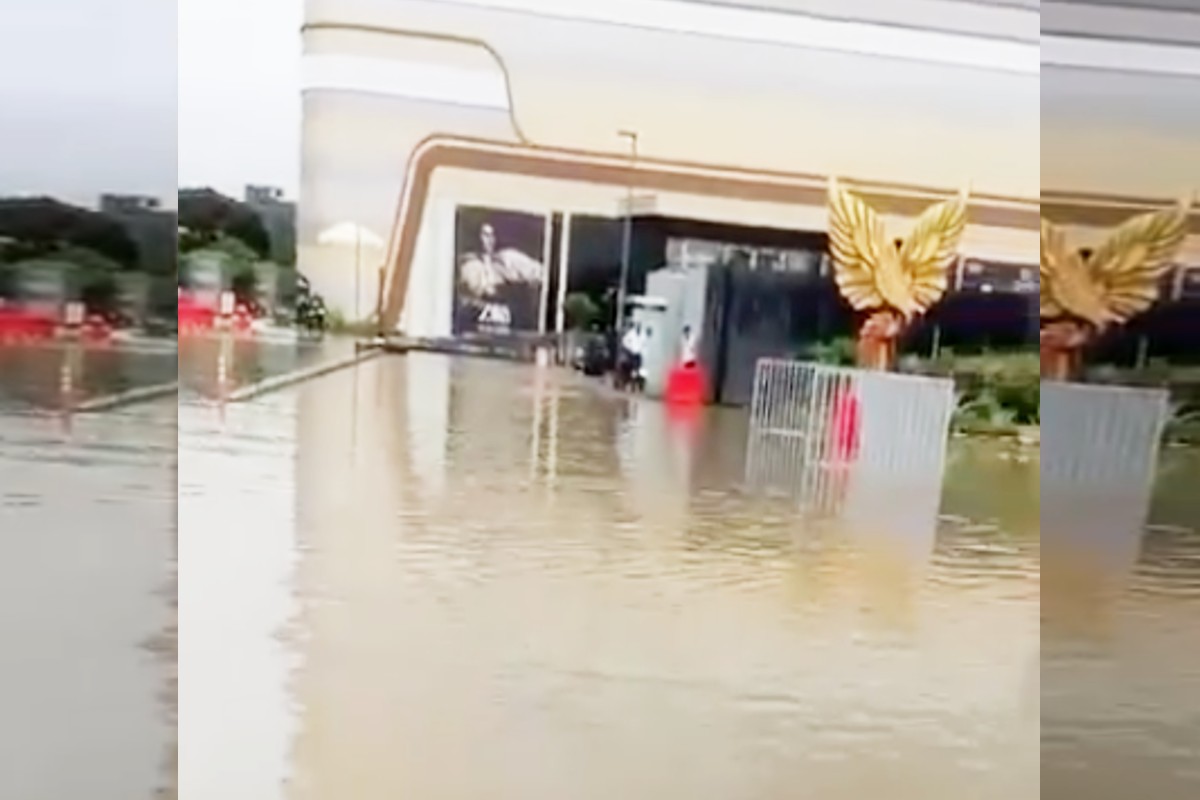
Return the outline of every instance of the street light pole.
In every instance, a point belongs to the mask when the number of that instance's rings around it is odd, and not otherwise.
[[[622,250],[620,278],[618,289],[615,327],[619,332],[624,324],[628,277],[630,265],[632,230],[633,190],[634,169],[638,155],[638,133],[631,131],[622,130],[617,133],[621,138],[628,139],[630,146],[630,169],[627,183],[625,216],[623,227]]]

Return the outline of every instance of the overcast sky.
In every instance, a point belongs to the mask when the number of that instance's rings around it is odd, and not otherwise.
[[[0,194],[48,194],[91,205],[103,191],[146,193],[170,199],[178,185],[208,185],[238,195],[245,183],[277,184],[293,195],[298,184],[299,103],[298,81],[302,0],[128,0],[7,0],[0,4]]]
[[[299,85],[303,0],[178,0],[178,145],[179,185],[184,186],[206,185],[238,196],[247,182],[279,186],[293,198],[299,186],[299,150],[301,115]],[[130,2],[156,2],[162,0],[126,0]]]

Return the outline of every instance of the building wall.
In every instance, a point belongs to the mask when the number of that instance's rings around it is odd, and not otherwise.
[[[419,235],[410,286],[410,302],[406,307],[401,327],[413,335],[441,336],[449,334],[449,305],[453,287],[455,212],[457,205],[476,205],[548,215],[557,210],[614,217],[624,196],[624,189],[518,176],[501,176],[449,169],[436,173],[430,192],[430,201]],[[658,214],[719,222],[813,231],[825,230],[827,210],[822,206],[796,206],[660,193],[655,195]],[[1021,263],[1035,263],[1039,239],[1036,231],[972,226],[963,242],[964,251],[980,258]],[[902,218],[885,216],[885,222],[902,234],[910,221]],[[372,307],[374,296],[362,297],[363,308]]]
[[[1197,155],[1197,134],[1200,130],[1200,77],[1173,76],[1048,67],[1042,74],[1042,164],[1044,187],[1049,192],[1172,199],[1200,190],[1200,159]]]
[[[601,21],[582,4],[566,3],[536,14],[496,8],[497,3],[433,3],[420,0],[309,0],[307,17],[302,186],[299,213],[299,262],[332,307],[351,314],[374,308],[384,247],[361,258],[356,278],[353,254],[314,244],[321,229],[353,219],[387,239],[392,232],[410,158],[419,143],[434,133],[626,156],[629,148],[617,131],[636,130],[640,161],[685,161],[727,168],[841,177],[871,184],[901,184],[926,193],[949,193],[969,183],[976,194],[1032,208],[1040,190],[1039,81],[1018,52],[1003,67],[945,63],[948,46],[893,58],[752,39],[761,36],[762,13],[746,11],[734,21],[760,32],[740,39],[694,29],[694,14],[655,29]],[[434,331],[442,295],[451,278],[447,225],[455,202],[546,212],[556,210],[614,215],[624,190],[578,183],[438,170],[417,246],[405,323]],[[682,195],[657,196],[658,213],[798,229],[824,229],[824,209]],[[984,254],[1029,262],[1034,248],[1032,230],[972,230],[967,238]],[[994,39],[956,39],[965,59],[996,49]],[[419,30],[422,36],[330,28],[329,23]],[[919,47],[920,35],[892,31],[886,46]]]
[[[1043,215],[1068,227],[1068,235],[1081,246],[1094,247],[1126,218],[1200,192],[1200,160],[1197,156],[1196,137],[1200,122],[1200,14],[1192,0],[1048,0],[1043,5],[1042,136]],[[1200,210],[1196,208],[1179,262],[1194,272],[1200,268]]]

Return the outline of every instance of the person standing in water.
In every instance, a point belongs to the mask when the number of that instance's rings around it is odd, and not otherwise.
[[[691,367],[695,366],[697,359],[697,344],[696,337],[690,325],[685,325],[682,330],[682,334],[680,352],[680,360],[683,366],[687,367]]]
[[[634,383],[641,365],[644,342],[641,326],[637,322],[630,324],[621,341],[621,353],[618,363],[617,375],[619,388],[628,388]]]

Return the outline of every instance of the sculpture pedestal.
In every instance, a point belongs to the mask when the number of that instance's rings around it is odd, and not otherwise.
[[[1040,345],[1041,377],[1046,380],[1069,381],[1076,379],[1081,374],[1083,350],[1090,338],[1090,331],[1081,324],[1071,321],[1058,321],[1046,324],[1041,330]]]
[[[899,316],[891,311],[877,311],[866,318],[860,328],[856,346],[856,363],[859,368],[886,371],[892,370],[896,362],[899,337],[903,329],[903,324]]]

